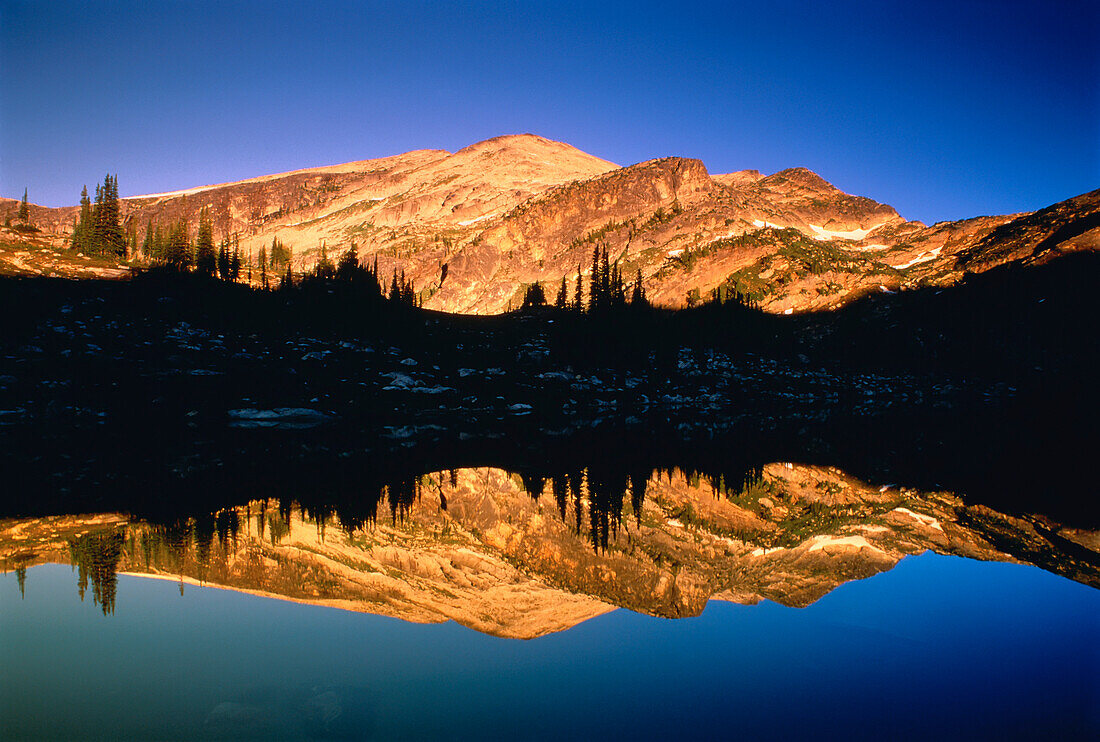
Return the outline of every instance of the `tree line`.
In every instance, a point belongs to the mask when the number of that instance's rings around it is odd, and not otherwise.
[[[117,176],[107,175],[96,188],[94,204],[89,198],[86,186],[82,189],[79,214],[71,240],[72,249],[85,254],[135,258],[139,253],[154,266],[180,272],[189,271],[231,282],[258,283],[261,289],[293,289],[301,280],[353,283],[361,289],[368,285],[382,298],[411,307],[421,306],[423,297],[415,291],[412,281],[396,268],[388,283],[380,278],[376,260],[373,267],[361,265],[354,241],[335,264],[329,257],[324,242],[321,246],[319,259],[310,272],[295,278],[292,267],[293,249],[274,236],[270,245],[261,247],[257,256],[242,256],[238,234],[224,236],[221,242],[215,244],[212,219],[207,207],[200,210],[196,236],[192,240],[187,220],[182,218],[169,225],[155,224],[150,217],[139,245],[137,227],[131,224],[124,230],[121,224]],[[583,266],[579,266],[571,289],[567,275],[562,277],[553,307],[582,314],[608,314],[625,307],[649,307],[640,268],[631,284],[624,276],[619,261],[611,262],[606,242],[594,245],[587,287]],[[525,286],[522,308],[529,309],[548,306],[548,296],[541,281]],[[743,295],[721,286],[710,298],[710,304],[751,304]],[[19,217],[27,211],[25,193]],[[700,303],[697,297],[689,297],[689,305]]]
[[[637,307],[648,306],[640,268],[637,271],[635,279],[629,290],[618,261],[610,263],[607,244],[597,244],[593,250],[589,287],[585,299],[584,273],[582,267],[578,266],[574,287],[571,292],[567,276],[563,276],[553,306],[561,310],[570,310],[581,313],[606,313],[629,305]],[[541,281],[526,286],[522,307],[526,309],[547,305],[547,296]]]

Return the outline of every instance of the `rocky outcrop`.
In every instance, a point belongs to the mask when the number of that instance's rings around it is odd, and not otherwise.
[[[1078,251],[1100,249],[1100,188],[1029,214],[1023,215],[994,227],[973,244],[957,252],[954,262],[959,269],[978,272],[1013,261],[1046,262],[1060,255]]]

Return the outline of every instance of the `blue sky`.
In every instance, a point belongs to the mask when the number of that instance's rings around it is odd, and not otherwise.
[[[712,173],[751,168],[767,172],[804,164],[844,190],[891,204],[906,218],[931,221],[1034,209],[1100,186],[1100,11],[1096,2],[822,2],[712,3],[173,2],[72,4],[0,0],[0,195],[19,197],[27,186],[32,201],[52,206],[76,203],[81,186],[117,172],[122,196],[154,192],[428,148],[455,149],[498,134],[534,132],[624,165],[668,154],[700,158]]]

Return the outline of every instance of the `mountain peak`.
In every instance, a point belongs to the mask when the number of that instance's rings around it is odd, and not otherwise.
[[[812,170],[802,166],[798,166],[779,171],[763,179],[764,181],[777,182],[788,181],[798,185],[816,190],[836,190],[834,186]]]
[[[615,169],[617,165],[587,153],[569,144],[529,133],[522,133],[497,136],[471,144],[455,152],[454,157],[459,158],[474,156],[494,156],[498,154],[504,154],[521,157],[526,156],[530,157],[581,160],[602,165],[606,169]]]

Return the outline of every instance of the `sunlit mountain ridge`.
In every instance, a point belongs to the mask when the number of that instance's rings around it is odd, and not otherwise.
[[[1030,214],[980,217],[931,225],[906,220],[891,207],[868,198],[845,194],[808,169],[795,167],[766,176],[751,170],[712,176],[700,160],[672,157],[621,167],[562,143],[527,134],[497,137],[456,151],[430,150],[122,199],[121,220],[139,244],[149,225],[166,227],[182,219],[196,231],[201,209],[209,210],[217,239],[234,234],[251,261],[276,238],[293,250],[292,269],[300,272],[355,243],[362,261],[378,264],[382,275],[403,271],[428,308],[469,313],[495,313],[519,306],[528,285],[541,281],[551,298],[564,279],[571,292],[579,274],[587,282],[595,246],[605,247],[626,278],[640,276],[652,302],[676,307],[707,298],[713,291],[741,293],[771,312],[834,308],[866,293],[954,283],[966,274],[1010,262],[1043,262],[1057,255],[1100,247],[1100,191],[1093,191]],[[64,250],[79,208],[46,208],[30,205],[30,221],[43,232],[33,236],[6,229],[0,234],[0,271],[18,273],[115,277],[123,265],[89,266]],[[2,199],[0,217],[14,216],[19,202]]]

